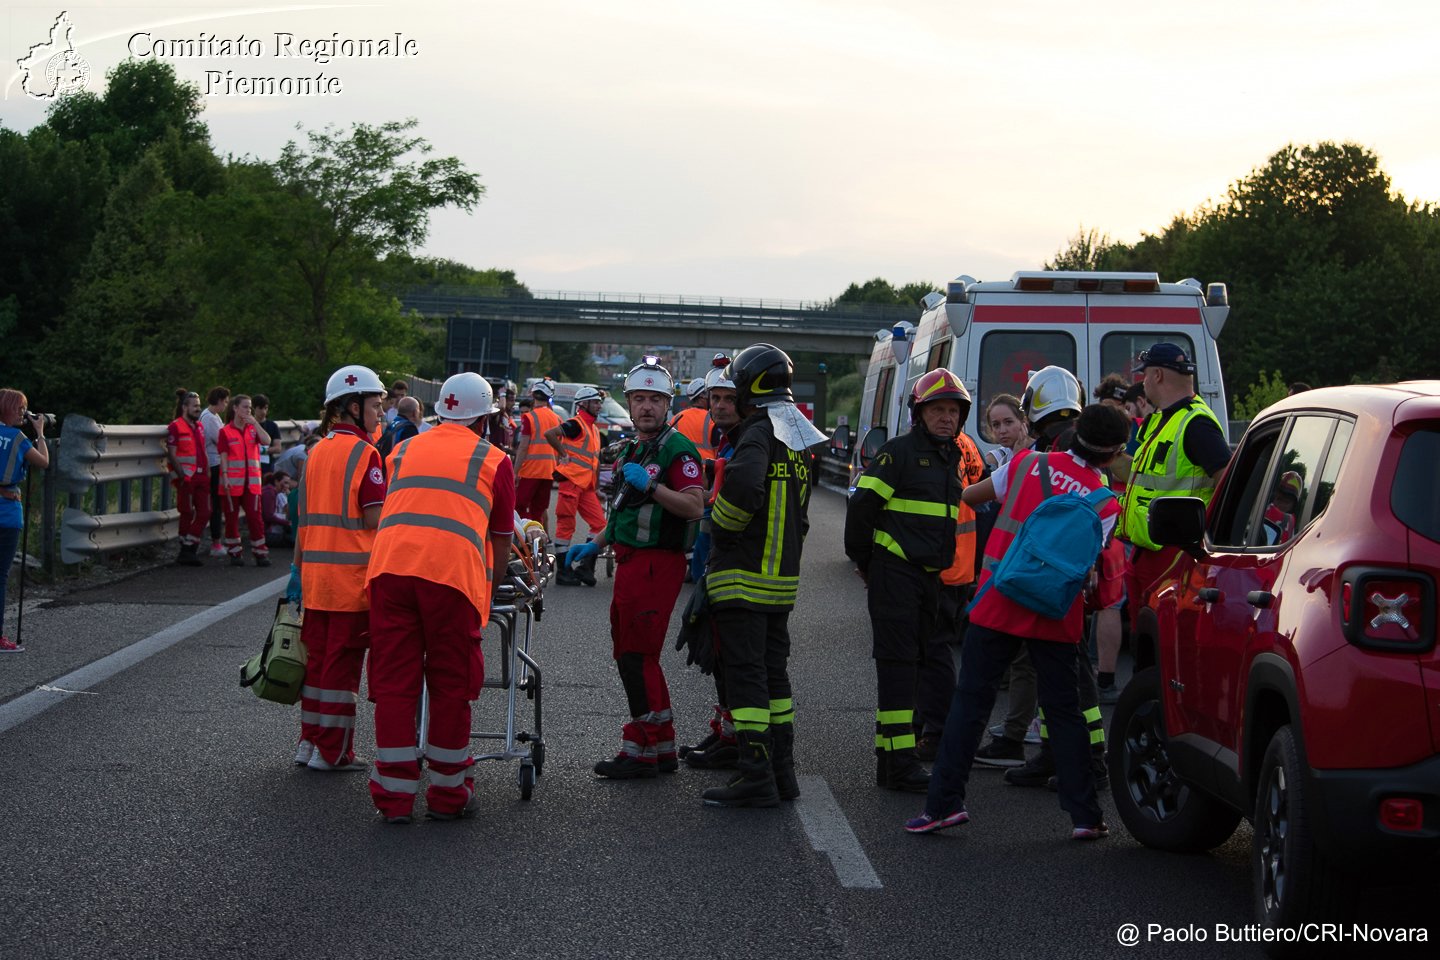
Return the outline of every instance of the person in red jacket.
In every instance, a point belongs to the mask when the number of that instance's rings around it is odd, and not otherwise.
[[[179,513],[180,548],[176,564],[202,567],[203,562],[198,555],[200,540],[211,513],[208,466],[206,462],[204,430],[200,423],[201,402],[198,393],[181,389],[176,391],[177,401],[174,420],[168,426],[166,458],[176,492],[176,502]]]
[[[259,425],[252,413],[252,402],[249,396],[241,394],[231,398],[230,421],[220,432],[216,447],[220,457],[220,491],[225,520],[225,542],[231,566],[243,566],[243,552],[239,529],[239,513],[243,509],[246,517],[252,552],[256,566],[270,567],[269,550],[265,535],[265,524],[260,507],[261,482],[260,459],[262,449],[270,445],[270,437]]]
[[[1120,410],[1098,403],[1085,408],[1076,422],[1075,439],[1069,452],[1026,453],[963,492],[963,500],[972,506],[995,498],[1004,500],[1001,517],[987,542],[979,585],[963,647],[960,676],[931,778],[925,811],[905,824],[907,832],[928,833],[969,822],[964,802],[971,765],[992,709],[1003,672],[1023,644],[1037,673],[1040,702],[1050,729],[1061,807],[1072,816],[1074,840],[1100,839],[1108,834],[1097,798],[1086,727],[1078,705],[1077,672],[1084,627],[1083,597],[1077,596],[1063,619],[1048,618],[985,586],[1019,528],[1051,491],[1066,490],[1085,495],[1106,485],[1102,468],[1124,449],[1129,433],[1128,420]],[[1108,538],[1120,510],[1113,497],[1099,508],[1103,532]],[[1051,490],[1043,489],[1039,458],[1045,458]]]

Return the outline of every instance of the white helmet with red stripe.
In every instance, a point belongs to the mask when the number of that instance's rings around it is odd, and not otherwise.
[[[457,422],[465,426],[474,423],[478,418],[499,411],[493,401],[493,392],[489,383],[477,372],[469,371],[453,375],[442,384],[439,397],[435,404],[436,414],[443,420]]]

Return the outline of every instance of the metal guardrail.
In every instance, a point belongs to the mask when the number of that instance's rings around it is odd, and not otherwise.
[[[53,569],[58,495],[64,493],[69,501],[59,517],[59,560],[68,565],[116,551],[169,543],[178,535],[178,516],[165,459],[168,426],[101,425],[88,417],[67,414],[54,444],[55,459],[44,477],[41,558],[46,569]],[[309,425],[307,421],[278,421],[282,443],[289,445],[299,441]]]
[[[848,492],[850,477],[850,463],[848,458],[843,458],[832,455],[828,448],[821,448],[816,458],[819,481],[822,486],[844,493]]]

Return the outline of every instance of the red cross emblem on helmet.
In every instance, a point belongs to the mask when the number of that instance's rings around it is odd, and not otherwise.
[[[453,392],[443,401],[448,410],[454,410],[455,407],[459,405],[458,399]]]
[[[350,374],[345,378],[345,382],[350,386],[354,386],[358,382],[358,378],[354,374]]]

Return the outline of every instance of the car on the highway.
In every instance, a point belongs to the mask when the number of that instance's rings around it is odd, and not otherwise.
[[[1247,429],[1208,506],[1192,497],[1159,497],[1148,514],[1152,539],[1183,551],[1146,600],[1134,626],[1136,670],[1113,711],[1109,765],[1114,802],[1128,830],[1144,845],[1173,851],[1198,852],[1223,844],[1244,816],[1253,824],[1252,868],[1256,921],[1271,929],[1345,921],[1365,887],[1435,876],[1440,864],[1440,655],[1436,655],[1437,581],[1440,577],[1440,381],[1326,388],[1298,394],[1263,411]],[[1279,942],[1266,948],[1279,955],[1306,945]]]

